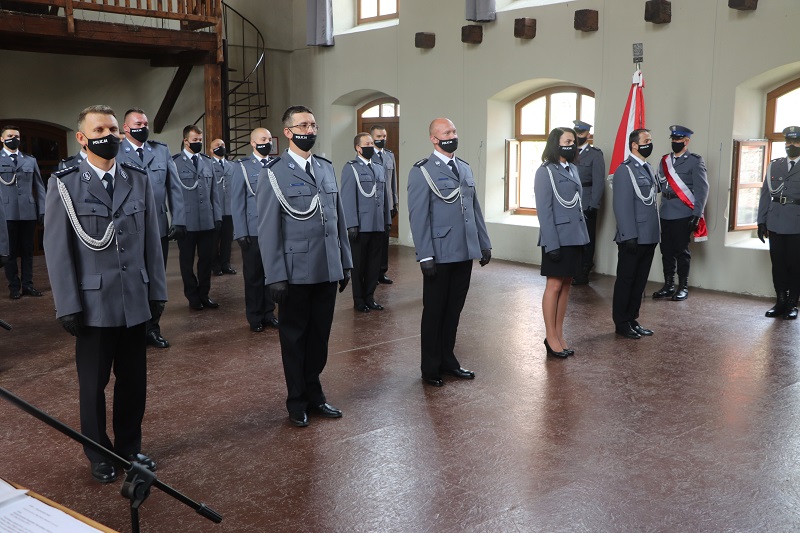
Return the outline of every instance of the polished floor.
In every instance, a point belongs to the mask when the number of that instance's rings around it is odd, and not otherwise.
[[[251,334],[244,318],[241,275],[212,278],[212,295],[220,304],[220,310],[191,311],[182,295],[175,247],[168,268],[170,300],[161,327],[172,348],[149,350],[148,406],[144,428],[144,451],[159,461],[159,479],[221,513],[225,520],[216,526],[156,489],[141,509],[142,531],[297,532],[599,532],[800,531],[800,323],[763,318],[769,300],[693,289],[685,302],[645,300],[640,323],[655,330],[655,337],[634,341],[615,337],[610,317],[611,277],[595,276],[590,286],[573,289],[566,325],[568,340],[578,353],[566,361],[545,358],[540,304],[544,283],[537,267],[494,260],[486,268],[475,267],[456,348],[463,366],[477,372],[475,381],[448,380],[442,389],[423,385],[419,375],[419,323],[421,312],[421,276],[410,248],[393,247],[390,273],[396,284],[378,287],[377,299],[387,310],[363,315],[354,311],[349,289],[339,296],[323,383],[330,402],[345,411],[342,420],[312,418],[309,428],[290,427],[284,407],[285,391],[276,330]],[[79,424],[73,340],[56,323],[43,258],[36,257],[35,282],[46,296],[12,301],[2,292],[0,317],[14,324],[13,332],[0,331],[0,384],[71,426]],[[92,481],[80,447],[6,402],[0,401],[0,477],[18,482],[117,530],[129,530],[128,504],[119,494],[121,482],[103,486]]]

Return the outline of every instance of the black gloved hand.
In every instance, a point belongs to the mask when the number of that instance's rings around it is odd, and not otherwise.
[[[38,217],[38,223],[39,225],[43,225],[44,221],[44,214],[39,214]]]
[[[481,250],[481,258],[479,261],[480,266],[482,267],[486,265],[490,262],[491,258],[491,249],[484,249],[486,250]]]
[[[769,238],[769,233],[768,231],[765,223],[760,223],[762,224],[758,224],[757,231],[757,235],[760,241],[763,243],[765,242],[765,238]]]
[[[347,229],[348,239],[348,240],[353,241],[357,240],[359,233],[359,228],[356,226],[352,227]]]
[[[282,281],[270,284],[269,284],[268,288],[269,288],[270,297],[272,298],[273,302],[280,305],[284,303],[288,294],[288,281]]]
[[[688,226],[690,234],[695,232],[697,229],[699,225],[700,221],[700,217],[694,216],[692,216],[688,224]]]
[[[590,207],[583,211],[584,215],[585,220],[592,220],[596,218],[598,209],[594,207]]]
[[[638,250],[638,238],[633,238],[628,240],[622,241],[625,246],[626,251],[631,254],[636,254]]]
[[[548,258],[554,263],[559,263],[562,257],[562,256],[560,248],[551,251],[547,253]]]
[[[343,273],[344,275],[343,279],[338,282],[339,283],[339,287],[338,292],[341,293],[344,291],[348,284],[351,278],[351,270],[349,269],[344,269]]]
[[[58,319],[64,329],[71,335],[75,337],[79,336],[81,334],[83,327],[83,322],[82,311],[77,313],[71,314],[60,317]]]
[[[215,231],[220,231],[222,226],[222,221],[220,220],[216,220],[214,223],[214,227]]]
[[[387,224],[385,227],[385,236],[389,237],[391,230],[391,224]]]
[[[165,308],[166,301],[153,300],[149,300],[149,307],[151,314],[152,319],[154,322],[158,322]]]
[[[431,260],[423,261],[420,262],[420,266],[423,276],[428,277],[434,277],[436,274],[436,266],[435,262],[432,258]]]
[[[397,215],[398,211],[397,205],[390,210],[391,219],[392,218],[393,218]]]
[[[168,238],[171,240],[180,240],[184,238],[186,234],[186,225],[176,225],[175,226],[171,226],[168,232]]]
[[[4,267],[7,262],[7,256],[0,255],[0,268]]]
[[[251,245],[251,241],[249,236],[244,236],[237,239],[238,244],[239,244],[242,251],[248,251]]]

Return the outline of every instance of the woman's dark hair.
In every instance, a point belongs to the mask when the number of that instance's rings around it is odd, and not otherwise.
[[[552,130],[549,135],[542,156],[542,161],[557,164],[560,162],[560,138],[565,133],[572,133],[574,141],[577,141],[577,135],[574,129],[566,127],[557,127]]]

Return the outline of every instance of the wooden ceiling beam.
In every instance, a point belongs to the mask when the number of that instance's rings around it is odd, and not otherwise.
[[[155,134],[161,133],[164,127],[167,122],[173,108],[179,97],[193,67],[190,65],[185,65],[179,67],[168,89],[156,115],[153,125]]]

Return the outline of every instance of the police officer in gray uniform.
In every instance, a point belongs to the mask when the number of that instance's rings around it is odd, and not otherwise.
[[[258,214],[256,202],[256,192],[260,173],[272,158],[268,155],[272,151],[271,134],[266,128],[256,128],[251,133],[250,144],[254,152],[249,156],[241,159],[234,165],[234,173],[231,183],[231,207],[233,218],[234,237],[241,248],[244,285],[246,317],[252,332],[261,332],[267,326],[278,327],[279,323],[274,313],[275,306],[265,282],[265,276],[258,236]]]
[[[396,169],[396,161],[395,154],[386,147],[387,137],[387,132],[383,125],[375,124],[370,129],[370,135],[372,136],[375,146],[375,153],[372,160],[378,163],[383,167],[386,184],[386,203],[390,208],[390,213],[392,221],[397,214],[399,205],[398,186],[398,181]],[[388,256],[390,233],[390,227],[384,235],[381,253],[381,262],[378,280],[379,284],[392,284],[394,281],[387,277],[388,267]]]
[[[763,243],[766,236],[769,240],[770,257],[772,266],[772,277],[777,297],[776,304],[765,313],[767,317],[782,317],[786,319],[796,319],[798,315],[798,299],[800,295],[800,163],[800,126],[791,126],[784,129],[786,157],[771,160],[761,191],[757,220],[759,238]]]
[[[631,154],[616,170],[612,179],[613,207],[617,225],[615,240],[618,246],[617,276],[614,287],[612,307],[612,314],[617,334],[630,339],[639,339],[643,336],[653,336],[653,331],[640,325],[638,319],[643,294],[660,234],[658,207],[656,197],[659,190],[659,183],[652,168],[645,160],[652,152],[652,138],[649,130],[639,129],[632,132],[627,140]]]
[[[665,155],[658,165],[658,173],[662,190],[660,210],[661,226],[661,241],[660,245],[665,282],[663,287],[652,295],[654,299],[670,298],[676,301],[685,300],[688,296],[688,279],[691,255],[689,248],[690,238],[698,227],[704,212],[709,190],[706,167],[702,157],[687,150],[691,135],[695,132],[684,126],[674,125],[670,127],[672,146],[672,153]],[[682,193],[690,204],[687,204],[673,188],[667,178],[668,171],[679,189],[685,188]],[[673,280],[677,268],[679,283],[677,290]],[[665,167],[673,166],[671,170],[665,170]]]
[[[83,148],[77,153],[68,157],[60,160],[57,166],[57,170],[62,170],[74,166],[78,166],[86,157],[86,152]]]
[[[4,211],[1,207],[0,210],[0,268],[4,267],[8,257],[9,253],[9,246],[7,228]]]
[[[222,206],[222,226],[216,237],[214,247],[214,258],[212,264],[212,270],[218,277],[225,274],[236,275],[236,270],[232,268],[230,263],[231,255],[231,247],[233,240],[233,224],[231,206],[231,180],[233,176],[235,165],[226,159],[226,147],[223,139],[214,139],[211,144],[212,158],[215,179]]]
[[[88,149],[88,157],[79,165],[55,172],[47,194],[46,226],[44,245],[58,321],[76,340],[76,363],[79,381],[81,433],[130,460],[155,471],[156,463],[141,452],[142,426],[146,400],[146,354],[145,321],[161,313],[167,298],[166,279],[160,244],[156,206],[151,186],[143,168],[114,161],[119,145],[119,128],[112,109],[105,106],[91,106],[80,113],[76,140]],[[105,484],[116,479],[115,466],[91,448],[85,448],[94,479]],[[115,378],[113,408],[114,445],[106,432],[105,390],[113,367]]]
[[[198,310],[220,307],[217,303],[209,297],[215,233],[221,229],[222,221],[222,207],[219,193],[214,176],[211,159],[202,152],[203,144],[203,135],[201,130],[192,124],[183,129],[183,150],[173,156],[182,188],[186,227],[186,236],[178,239],[180,269],[184,287],[184,293],[191,309]],[[197,255],[197,274],[194,273],[195,251]]]
[[[9,243],[9,253],[5,269],[11,299],[19,299],[21,294],[38,297],[43,295],[33,285],[33,258],[35,231],[36,223],[42,224],[45,211],[45,189],[36,158],[19,150],[20,134],[18,127],[7,125],[0,130],[0,140],[3,144],[0,156],[0,208],[4,209]],[[17,261],[18,256],[21,260],[21,280],[19,273]]]
[[[378,281],[384,237],[391,227],[391,218],[390,209],[386,202],[386,184],[382,164],[373,161],[374,151],[374,141],[368,133],[363,132],[356,135],[353,142],[358,157],[347,162],[341,171],[341,199],[347,223],[353,261],[352,288],[355,309],[362,312],[373,310],[383,310],[383,306],[375,301],[374,294]]]
[[[292,106],[286,110],[282,118],[284,136],[289,140],[289,148],[283,155],[270,161],[260,174],[256,195],[258,214],[258,235],[266,278],[273,299],[281,308],[279,332],[282,358],[288,393],[286,402],[290,423],[298,427],[308,426],[308,409],[325,418],[340,418],[343,412],[327,403],[319,378],[327,362],[328,344],[335,305],[337,281],[341,293],[349,281],[352,262],[345,221],[334,169],[330,161],[311,154],[318,129],[312,110],[303,106]]]
[[[469,289],[473,259],[479,259],[482,267],[491,260],[491,245],[475,188],[476,184],[469,164],[453,155],[458,146],[458,134],[455,126],[448,118],[436,118],[429,126],[430,140],[434,148],[432,155],[415,163],[410,171],[407,186],[410,224],[418,261],[423,275],[423,309],[421,325],[421,372],[423,381],[431,386],[443,386],[442,374],[446,373],[462,379],[474,379],[476,373],[462,368],[454,353],[458,323]]]
[[[594,265],[593,259],[595,251],[596,229],[598,215],[604,191],[606,174],[605,164],[603,152],[587,142],[592,125],[576,119],[574,123],[577,136],[578,155],[575,161],[580,177],[582,187],[581,202],[585,221],[589,236],[589,241],[584,251],[581,271],[573,280],[572,285],[583,285],[589,283],[589,274]]]
[[[185,218],[183,206],[183,196],[175,165],[165,143],[149,139],[148,118],[142,109],[132,108],[125,112],[123,127],[125,138],[121,144],[117,159],[121,163],[126,162],[144,168],[147,173],[153,193],[157,212],[162,253],[165,269],[168,257],[170,236],[174,237],[185,234]],[[159,319],[151,319],[147,324],[147,344],[160,348],[169,348],[169,343],[161,334]],[[171,218],[171,226],[167,216],[169,211]]]

